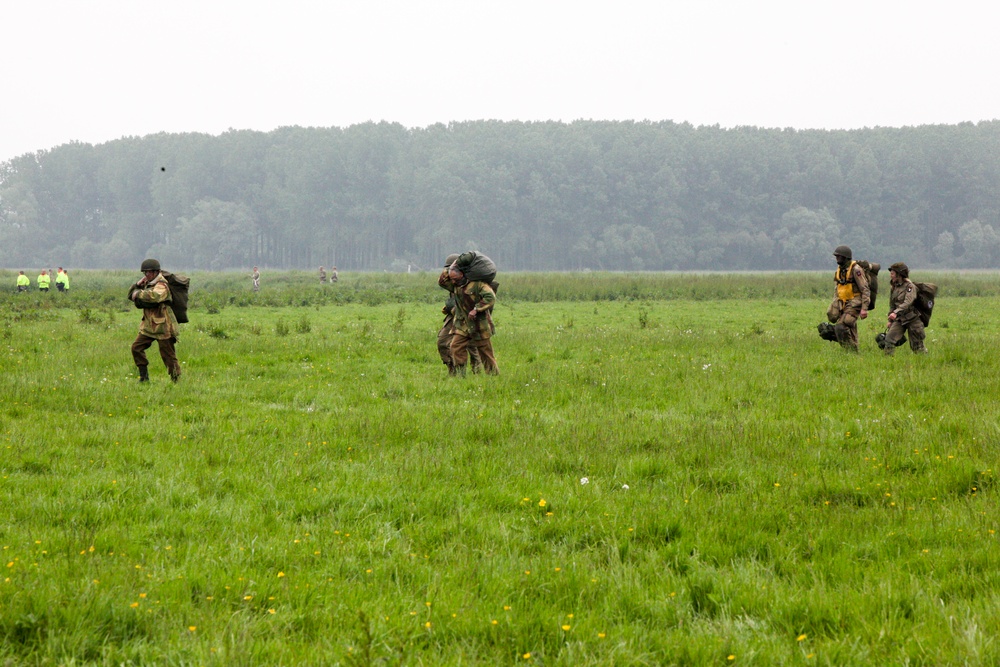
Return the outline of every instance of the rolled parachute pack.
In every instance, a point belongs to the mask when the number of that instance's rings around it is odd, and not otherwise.
[[[486,255],[473,251],[461,254],[455,262],[454,266],[463,273],[466,279],[470,281],[479,281],[489,283],[494,282],[497,274],[497,268],[494,262]]]

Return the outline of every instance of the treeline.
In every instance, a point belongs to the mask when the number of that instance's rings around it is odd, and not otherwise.
[[[230,131],[218,137],[200,134],[160,134],[93,145],[74,143],[12,159],[0,165],[0,267],[134,268],[147,255],[178,269],[310,268],[335,265],[341,270],[432,269],[450,252],[479,248],[506,270],[788,270],[829,268],[832,248],[846,242],[862,257],[929,268],[987,268],[1000,261],[1000,121],[938,126],[833,131],[703,127],[667,122],[514,122],[478,121],[411,129],[388,123],[354,125],[347,128],[282,128],[272,132]]]

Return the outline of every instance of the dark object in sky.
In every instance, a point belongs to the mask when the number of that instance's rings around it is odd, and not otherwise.
[[[162,167],[161,165],[161,172],[165,172],[165,167]]]

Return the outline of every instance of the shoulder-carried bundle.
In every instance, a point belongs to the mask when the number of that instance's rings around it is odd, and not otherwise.
[[[496,280],[497,272],[496,264],[487,256],[474,250],[466,253],[461,254],[455,262],[455,266],[460,270],[469,281],[478,281],[488,283],[496,294],[499,284]]]
[[[187,317],[189,287],[190,279],[185,276],[176,274],[166,271],[161,271],[162,274],[166,280],[171,293],[171,306],[178,323],[188,323],[188,315]]]
[[[494,262],[487,256],[481,253],[473,251],[461,254],[455,262],[456,267],[460,270],[469,281],[480,281],[490,283],[495,280],[497,272],[497,268]]]

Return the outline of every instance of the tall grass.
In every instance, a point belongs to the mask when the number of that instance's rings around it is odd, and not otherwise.
[[[831,272],[697,274],[628,272],[546,273],[501,273],[499,294],[504,301],[548,302],[672,300],[781,299],[830,299]],[[387,273],[342,274],[339,283],[322,285],[312,272],[293,271],[274,273],[263,271],[261,292],[253,293],[249,274],[195,272],[191,274],[194,308],[270,306],[320,306],[356,303],[371,305],[394,303],[438,303],[443,292],[436,285],[436,273],[391,274]],[[65,307],[98,307],[127,310],[131,307],[124,299],[126,289],[140,274],[126,271],[75,271],[70,292],[14,294],[16,271],[0,270],[0,285],[9,285],[9,291],[0,291],[0,305],[20,311]],[[1000,297],[1000,274],[975,271],[940,273],[914,272],[914,279],[938,284],[948,296]],[[888,271],[881,271],[882,292],[888,294]]]
[[[0,657],[15,664],[904,664],[995,664],[1000,657],[991,629],[1000,623],[996,530],[998,319],[995,276],[935,275],[943,290],[924,355],[881,356],[872,339],[884,324],[885,305],[862,326],[862,355],[849,355],[815,335],[831,292],[827,277],[802,276],[818,293],[786,276],[655,276],[628,295],[630,275],[504,276],[497,310],[499,377],[448,378],[433,346],[442,294],[432,276],[347,276],[324,292],[311,275],[265,276],[258,296],[241,275],[196,275],[191,314],[178,347],[185,375],[173,386],[153,352],[150,384],[137,384],[128,350],[139,314],[121,299],[133,274],[94,275],[89,285],[79,277],[70,294],[4,295],[0,353]],[[983,296],[953,296],[961,288]]]

